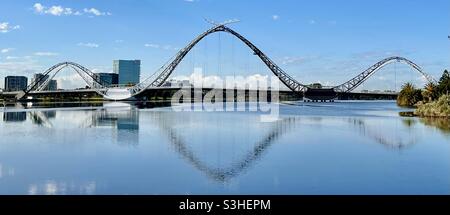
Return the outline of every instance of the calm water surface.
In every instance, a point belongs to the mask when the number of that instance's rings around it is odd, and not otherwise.
[[[106,103],[96,107],[23,108],[19,106],[0,109],[0,194],[450,194],[450,131],[448,121],[425,120],[399,117],[398,113],[405,110],[396,106],[394,102],[362,102],[304,103],[281,104],[279,121],[261,122],[260,113],[254,112],[174,112],[171,107],[144,108],[124,103]]]

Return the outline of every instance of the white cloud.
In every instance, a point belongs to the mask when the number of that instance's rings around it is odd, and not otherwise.
[[[63,14],[64,13],[64,9],[60,6],[52,6],[47,12],[52,15],[59,16]]]
[[[83,88],[88,85],[85,81],[77,72],[70,68],[66,68],[66,69],[62,71],[57,75],[56,75],[54,79],[58,82],[58,88],[63,89],[72,89]],[[98,67],[96,68],[90,68],[91,71],[95,73],[111,73],[113,68],[109,67]]]
[[[13,56],[8,56],[7,55],[6,60],[12,60],[19,59],[19,57]]]
[[[178,48],[174,47],[173,47],[170,45],[166,45],[162,47],[164,50],[178,50]]]
[[[378,76],[378,80],[382,80],[383,81],[388,79],[384,76]]]
[[[35,11],[35,12],[39,13],[43,13],[45,12],[45,8],[42,4],[38,3],[35,3],[33,7]]]
[[[282,64],[285,65],[300,63],[304,62],[307,59],[304,57],[284,57],[282,60]]]
[[[282,64],[285,65],[297,64],[306,63],[313,62],[311,61],[317,60],[322,58],[322,56],[316,55],[310,55],[308,56],[286,56],[281,59]]]
[[[420,75],[420,76],[416,78],[416,81],[420,83],[419,86],[423,86],[427,84],[428,82],[428,81],[425,76]]]
[[[50,52],[38,52],[34,53],[34,55],[39,56],[56,56],[60,55],[58,53]]]
[[[160,46],[156,44],[146,44],[143,46],[147,47],[152,48],[159,48]]]
[[[12,26],[7,22],[0,22],[0,33],[7,33],[11,31],[12,30],[17,30],[21,28],[21,26],[19,25]]]
[[[14,50],[13,48],[4,48],[6,49],[2,49],[1,48],[0,53],[4,54],[10,52]]]
[[[316,83],[318,83],[322,85],[324,87],[336,86],[337,85],[333,82],[327,81],[316,80],[318,81],[313,82]]]
[[[97,16],[101,16],[112,15],[110,12],[103,12],[95,8],[89,8],[91,9],[85,8],[83,11],[87,14],[89,14]]]
[[[28,60],[24,61],[8,62],[0,62],[0,73],[7,74],[13,71],[17,72],[19,74],[24,74],[28,72],[26,71],[29,71],[34,70],[32,71],[39,70],[40,68],[40,66],[38,66],[36,61]],[[32,74],[31,72],[30,75]]]
[[[70,74],[66,74],[66,72],[59,76],[58,75],[54,78],[57,82],[58,83],[58,87],[62,89],[71,89],[82,88],[86,86],[87,85],[83,78],[78,74],[74,71],[69,71],[71,72]]]
[[[70,8],[65,8],[64,11],[65,14],[68,15],[72,15],[73,14],[73,10]]]
[[[87,8],[83,9],[83,13],[82,11],[73,9],[68,7],[64,7],[59,5],[49,6],[50,7],[45,6],[40,3],[35,3],[33,6],[34,12],[38,14],[44,15],[44,14],[48,15],[59,16],[65,15],[70,16],[68,15],[80,16],[84,14],[98,16],[113,15],[109,12],[103,12],[95,8],[91,8],[89,9]]]
[[[155,44],[149,43],[151,44],[146,44],[144,45],[145,47],[158,49],[169,50],[178,51],[179,49],[178,47],[174,47],[170,45],[163,45]]]
[[[309,20],[309,24],[313,25],[317,23],[316,22],[315,20]]]
[[[5,61],[0,61],[0,75],[3,79],[4,76],[13,74],[16,75],[21,75],[25,76],[30,77],[35,73],[41,72],[44,70],[38,62],[34,60],[30,59],[22,59],[16,58],[18,59],[12,59]],[[3,81],[0,81],[0,88],[4,87],[4,85]]]
[[[35,12],[39,14],[47,14],[55,16],[68,15],[73,15],[74,13],[72,8],[65,8],[61,6],[52,6],[48,7],[48,8],[39,3],[35,3],[33,7]]]
[[[92,69],[90,70],[94,73],[113,73],[113,68],[108,66],[102,66],[98,67]]]
[[[277,15],[272,15],[272,19],[276,21],[277,19],[278,21],[280,17]]]
[[[91,48],[96,48],[100,47],[100,45],[95,43],[78,43],[78,46],[81,46]]]

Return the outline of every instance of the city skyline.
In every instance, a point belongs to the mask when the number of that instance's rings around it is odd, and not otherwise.
[[[0,28],[0,74],[2,78],[8,75],[24,75],[28,77],[41,72],[58,62],[70,60],[81,64],[96,72],[112,72],[112,61],[116,59],[142,59],[142,78],[148,77],[180,49],[196,36],[211,26],[204,21],[204,17],[219,21],[237,18],[243,22],[231,26],[251,40],[292,76],[305,83],[319,82],[333,84],[338,84],[355,75],[385,57],[393,55],[400,55],[415,61],[437,79],[444,69],[449,67],[448,30],[442,26],[450,26],[449,20],[445,10],[450,5],[447,1],[421,2],[412,2],[408,4],[383,2],[390,6],[380,8],[375,15],[367,12],[371,8],[378,8],[381,1],[364,2],[364,6],[356,1],[348,1],[340,4],[339,11],[332,6],[338,3],[327,1],[313,2],[305,2],[303,7],[289,7],[298,1],[284,1],[280,3],[272,1],[258,1],[240,2],[200,0],[196,1],[175,0],[166,2],[148,1],[128,1],[128,4],[122,4],[118,1],[5,1],[1,7]],[[68,73],[58,78],[63,87],[76,78],[76,73]],[[270,75],[268,70],[260,73],[256,71],[241,75]],[[252,7],[262,12],[255,15],[247,12]],[[375,85],[380,86],[385,81],[381,75]],[[417,10],[422,7],[422,14],[408,12]],[[350,12],[355,14],[358,19],[347,16]],[[171,18],[170,13],[177,13],[177,19]],[[179,76],[190,76],[189,71],[184,74],[175,74]]]

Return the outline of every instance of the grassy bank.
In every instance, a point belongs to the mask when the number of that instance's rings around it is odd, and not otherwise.
[[[420,102],[417,104],[417,108],[414,112],[415,115],[422,117],[450,117],[450,96],[448,95],[443,95],[436,101],[425,103]]]

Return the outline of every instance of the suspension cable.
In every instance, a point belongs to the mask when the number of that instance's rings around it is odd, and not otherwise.
[[[221,47],[222,49],[221,44],[221,32],[219,32],[218,35],[218,46],[219,44],[218,51],[218,74],[222,74],[221,71],[221,54],[222,56],[221,50],[222,52]]]
[[[397,64],[394,64],[394,69],[395,79],[395,83],[393,84],[395,84],[394,88],[394,92],[397,92]]]
[[[235,62],[234,55],[235,49],[234,45],[235,47],[235,42],[234,38],[230,37],[231,43],[232,43],[231,46],[231,60],[233,73],[233,77],[235,80],[236,74]]]

